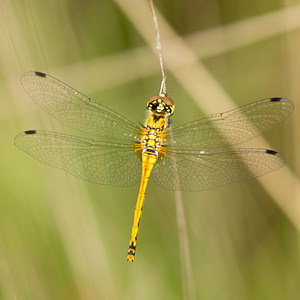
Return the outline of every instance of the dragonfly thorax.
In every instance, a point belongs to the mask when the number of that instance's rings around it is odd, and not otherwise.
[[[144,130],[144,134],[141,140],[142,151],[143,155],[145,153],[154,154],[157,158],[162,144],[162,139],[164,136],[163,130],[159,128],[155,128],[149,127],[147,126]]]

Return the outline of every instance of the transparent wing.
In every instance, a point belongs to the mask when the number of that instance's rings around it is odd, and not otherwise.
[[[292,102],[284,98],[270,98],[262,100],[219,114],[214,114],[172,129],[173,140],[170,131],[167,135],[167,144],[179,149],[184,148],[202,149],[213,148],[220,148],[240,143],[245,142],[259,135],[263,132],[271,128],[283,120],[291,114],[294,107]]]
[[[207,150],[196,153],[192,151],[179,151],[175,153],[171,151],[155,166],[152,172],[152,176],[157,184],[164,188],[172,190],[198,191],[211,189],[232,182],[246,180],[266,174],[275,170],[281,167],[285,164],[285,160],[283,156],[277,152],[272,150],[258,149],[244,149],[226,150],[219,149],[215,150]]]
[[[98,142],[91,139],[44,131],[31,130],[19,133],[15,139],[15,144],[23,151],[44,163],[64,170],[69,173],[79,178],[95,183],[119,186],[130,186],[140,181],[141,175],[141,162],[134,151],[133,144],[114,144],[106,142]]]
[[[64,124],[75,129],[95,136],[99,136],[109,138],[116,138],[124,140],[139,140],[139,126],[111,108],[97,103],[90,98],[72,88],[66,84],[46,74],[39,72],[28,72],[23,75],[21,79],[21,84],[29,95],[47,112]]]

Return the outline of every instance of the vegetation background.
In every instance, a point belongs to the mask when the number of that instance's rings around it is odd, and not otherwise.
[[[233,184],[202,193],[182,193],[184,211],[176,209],[174,193],[162,189],[153,183],[149,184],[140,230],[136,260],[133,264],[126,263],[126,255],[131,229],[138,186],[123,189],[109,186],[99,186],[81,181],[61,171],[42,164],[20,151],[13,143],[15,135],[22,130],[41,129],[73,133],[44,112],[22,89],[18,78],[26,71],[37,70],[51,74],[104,104],[108,104],[141,123],[145,117],[145,104],[148,98],[159,91],[161,76],[155,47],[155,34],[148,3],[144,0],[72,0],[0,0],[0,92],[1,98],[0,121],[1,148],[0,167],[0,299],[199,299],[298,299],[300,292],[300,261],[299,240],[300,220],[299,155],[300,151],[299,126],[300,88],[299,81],[300,59],[300,0],[235,1],[231,0],[174,0],[156,1],[158,17],[166,66],[168,91],[176,103],[174,123],[186,122],[209,113],[217,113],[264,98],[280,96],[292,99],[296,107],[293,116],[247,146],[262,147],[268,146],[286,155],[287,164],[284,168],[257,180]],[[186,230],[178,229],[178,214],[183,212],[186,219]]]

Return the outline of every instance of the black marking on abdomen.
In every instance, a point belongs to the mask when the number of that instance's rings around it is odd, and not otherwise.
[[[42,77],[46,77],[46,74],[45,73],[36,71],[35,74],[38,76]]]
[[[132,244],[130,244],[129,249],[136,250],[136,246],[135,246]]]
[[[36,130],[27,130],[29,131],[24,131],[25,134],[36,134],[37,133]]]

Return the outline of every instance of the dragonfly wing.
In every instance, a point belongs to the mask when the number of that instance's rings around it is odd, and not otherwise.
[[[31,130],[19,133],[15,139],[15,143],[20,149],[44,163],[64,170],[69,173],[79,178],[95,183],[119,186],[130,186],[140,181],[141,175],[141,162],[134,151],[133,144],[114,144],[106,142],[101,142],[90,139],[52,132]]]
[[[211,189],[232,182],[246,180],[266,174],[275,170],[281,167],[285,164],[285,160],[283,156],[277,152],[272,150],[258,149],[243,149],[227,150],[218,149],[216,150],[203,150],[196,153],[193,151],[179,151],[175,153],[171,151],[155,166],[152,172],[152,176],[157,184],[164,188],[171,190],[198,191]]]
[[[62,82],[49,75],[39,72],[27,72],[22,76],[21,81],[22,85],[27,92],[45,111],[49,113],[62,123],[72,128],[92,135],[111,138],[115,137],[124,140],[128,139],[132,140],[132,136],[135,140],[139,140],[139,126],[114,110],[109,107],[99,104],[90,98],[79,92]]]
[[[294,108],[293,104],[290,100],[283,98],[270,98],[251,103],[242,107],[219,114],[214,114],[172,129],[172,133],[167,133],[167,144],[177,147],[192,148],[196,149],[201,148],[220,148],[245,142],[259,135],[263,132],[271,128],[283,120],[291,114]]]

